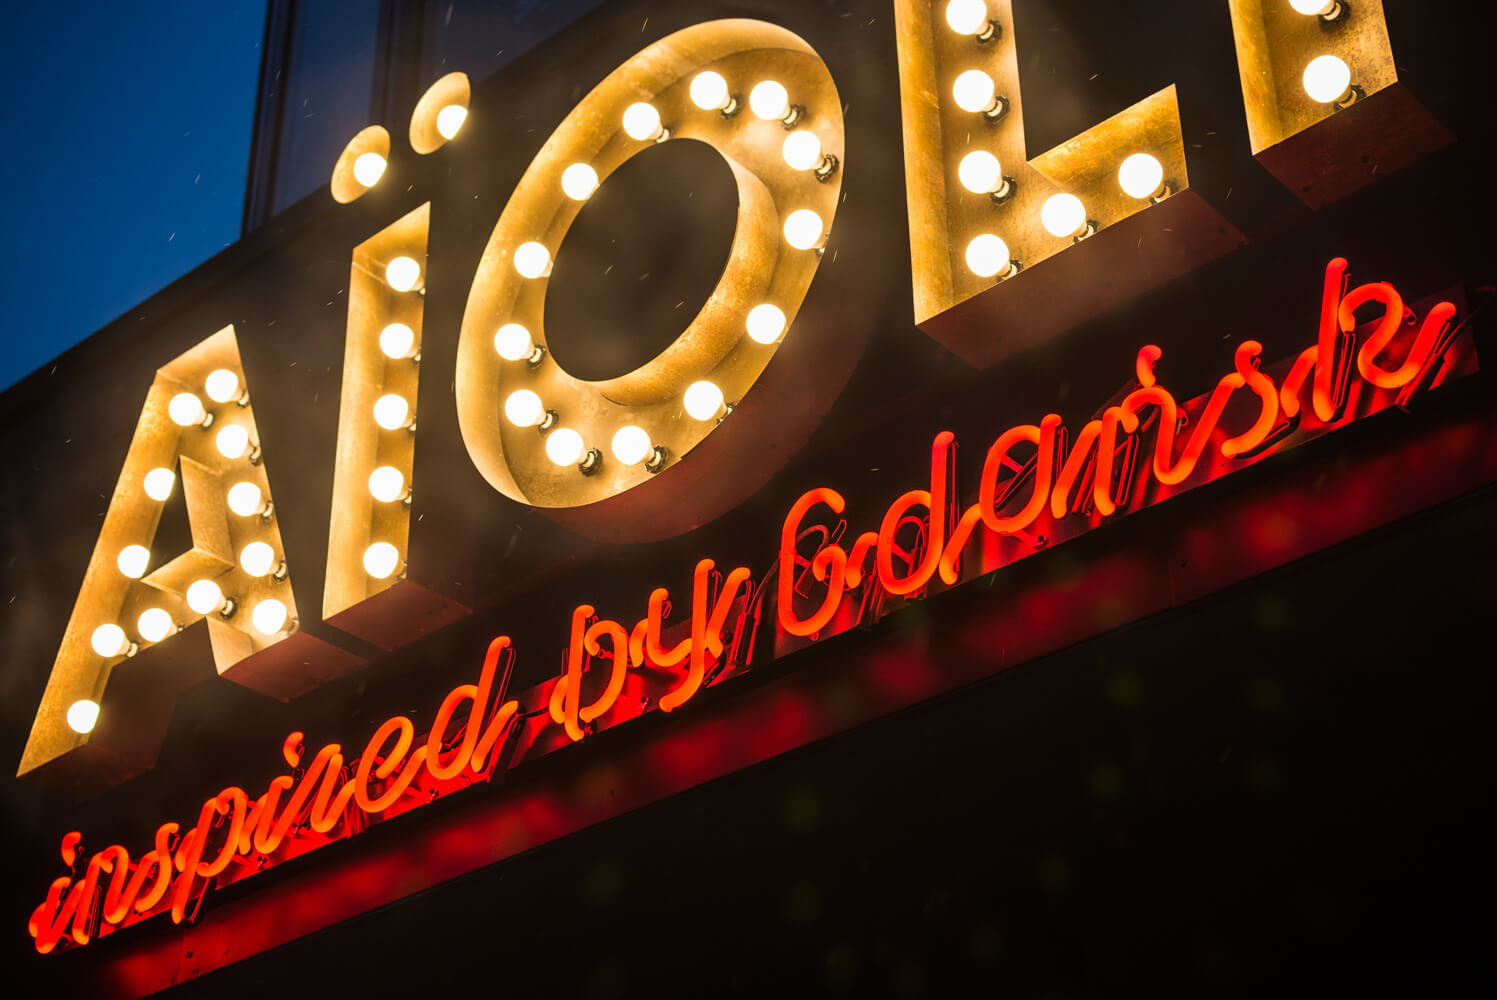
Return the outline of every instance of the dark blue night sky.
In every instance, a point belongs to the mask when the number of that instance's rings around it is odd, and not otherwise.
[[[150,0],[128,3],[27,3],[9,8],[1,69],[0,135],[5,137],[0,176],[10,209],[0,264],[6,307],[0,330],[0,388],[9,386],[239,238],[247,158],[258,81],[265,0]]]

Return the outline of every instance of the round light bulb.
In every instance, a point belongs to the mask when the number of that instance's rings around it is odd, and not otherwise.
[[[420,264],[411,257],[402,255],[394,258],[388,262],[385,271],[385,278],[390,287],[397,291],[404,292],[414,289],[420,280],[421,272]]]
[[[216,403],[226,403],[232,400],[238,395],[239,379],[235,372],[227,369],[216,369],[206,377],[204,387],[206,395]]]
[[[115,624],[111,623],[98,626],[93,632],[91,638],[91,644],[95,653],[104,658],[111,658],[119,655],[127,650],[129,642],[127,637],[122,628]]]
[[[267,636],[279,634],[285,629],[289,616],[288,607],[281,601],[274,598],[268,598],[257,603],[252,611],[251,620],[256,630]]]
[[[442,137],[450,141],[460,131],[468,115],[468,109],[460,105],[453,104],[443,107],[438,113],[436,119],[436,129]]]
[[[1351,71],[1347,64],[1337,56],[1327,54],[1316,57],[1307,65],[1303,75],[1303,86],[1308,95],[1314,100],[1322,104],[1338,102],[1349,92],[1351,82]]]
[[[683,402],[687,413],[696,420],[705,421],[715,417],[723,407],[724,397],[720,388],[711,381],[703,380],[692,383],[685,392]]]
[[[401,471],[391,466],[380,466],[372,471],[368,480],[368,487],[372,496],[380,502],[392,502],[402,499],[405,494],[405,478]]]
[[[966,154],[959,163],[958,172],[959,180],[966,189],[974,193],[986,194],[998,189],[1003,183],[1002,169],[999,159],[989,152],[979,150]]]
[[[207,415],[202,403],[197,395],[187,392],[176,394],[169,402],[168,413],[171,420],[179,426],[186,427],[201,424]]]
[[[401,322],[396,322],[388,325],[380,332],[379,343],[381,350],[388,358],[396,360],[407,358],[412,354],[415,346],[415,333],[411,327]]]
[[[169,612],[160,608],[151,608],[141,613],[137,621],[137,633],[145,641],[155,643],[163,640],[175,631],[175,623]]]
[[[145,475],[143,482],[143,489],[149,498],[158,502],[164,502],[170,497],[175,481],[175,474],[171,469],[157,467],[151,470]]]
[[[652,455],[653,447],[649,434],[638,426],[628,425],[619,429],[612,438],[611,449],[614,456],[620,463],[629,466],[635,465]]]
[[[973,69],[964,72],[957,77],[953,86],[953,95],[958,106],[965,111],[977,113],[988,111],[994,104],[996,97],[996,84],[990,75],[981,70]]]
[[[1318,16],[1328,14],[1336,7],[1336,0],[1290,0],[1291,7],[1300,14],[1310,16]]]
[[[623,129],[631,138],[641,141],[648,141],[656,139],[662,134],[663,128],[658,110],[651,104],[644,102],[637,102],[626,108],[622,120]]]
[[[752,308],[746,318],[746,327],[751,340],[761,344],[771,344],[780,338],[786,327],[786,317],[782,310],[773,304],[765,303]]]
[[[500,327],[494,338],[495,351],[505,360],[516,361],[530,357],[534,351],[533,340],[527,328],[517,323],[509,323]]]
[[[796,170],[803,171],[810,170],[820,165],[823,158],[823,149],[821,141],[813,131],[801,129],[790,133],[786,138],[782,147],[782,155],[789,166]]]
[[[730,98],[729,86],[725,78],[715,71],[708,70],[697,74],[692,80],[689,87],[690,97],[695,105],[704,110],[720,110],[728,105]]]
[[[261,541],[255,541],[246,545],[240,554],[240,566],[246,574],[257,578],[265,576],[270,573],[276,566],[277,562],[274,550],[268,543]]]
[[[506,398],[504,406],[505,415],[512,424],[521,427],[537,426],[544,418],[544,406],[539,396],[532,391],[524,389],[514,391]]]
[[[400,560],[399,551],[389,542],[377,542],[370,545],[366,550],[363,557],[363,565],[368,574],[377,579],[386,579],[397,571]]]
[[[197,580],[189,586],[186,595],[186,600],[189,607],[193,612],[202,615],[213,613],[223,607],[225,603],[222,590],[213,580]]]
[[[516,271],[524,277],[533,279],[546,276],[551,272],[552,264],[550,252],[544,245],[538,242],[531,241],[523,243],[515,250],[513,260]]]
[[[1136,199],[1145,199],[1153,197],[1163,185],[1164,175],[1163,167],[1158,159],[1148,153],[1136,153],[1127,157],[1120,166],[1118,173],[1119,184],[1125,193]]]
[[[373,409],[373,415],[376,423],[381,427],[388,430],[395,430],[408,426],[410,414],[409,405],[405,398],[397,394],[387,394],[376,399]]]
[[[749,105],[752,112],[759,118],[766,121],[781,120],[787,117],[790,108],[788,91],[782,84],[773,80],[766,80],[755,85],[750,92]]]
[[[973,239],[966,248],[965,257],[967,265],[974,274],[984,278],[993,277],[1008,270],[1012,266],[1009,248],[1004,240],[994,234],[982,234]]]
[[[247,517],[257,515],[263,510],[262,493],[260,489],[256,484],[249,482],[239,482],[230,489],[227,495],[227,502],[231,511],[238,516]]]
[[[220,454],[229,459],[237,459],[243,457],[249,446],[249,434],[247,429],[241,425],[227,425],[218,432],[215,438],[215,443]]]
[[[569,165],[561,174],[561,185],[564,193],[573,200],[582,201],[591,196],[599,186],[599,178],[597,172],[591,165],[579,162]]]
[[[71,704],[66,713],[67,723],[71,729],[80,734],[86,734],[92,731],[96,724],[100,709],[98,703],[88,699],[81,699]]]
[[[984,0],[951,0],[947,5],[945,14],[948,25],[953,31],[963,35],[979,35],[989,24],[989,13]]]
[[[547,456],[555,465],[565,467],[579,462],[585,450],[584,441],[579,433],[569,428],[558,428],[547,435],[545,447]]]
[[[146,547],[136,544],[131,544],[121,549],[117,557],[117,566],[122,574],[131,579],[138,579],[144,575],[150,560],[150,552]]]
[[[375,152],[366,152],[357,157],[354,162],[353,169],[354,179],[365,188],[371,187],[378,183],[386,169],[387,162],[384,156]]]
[[[1041,220],[1044,227],[1051,235],[1058,237],[1074,236],[1087,225],[1086,209],[1080,199],[1070,193],[1060,193],[1052,196],[1046,200],[1041,209]]]
[[[814,211],[807,209],[800,209],[791,213],[786,219],[784,226],[784,234],[787,241],[794,248],[804,250],[812,249],[823,243],[824,225],[820,216]]]

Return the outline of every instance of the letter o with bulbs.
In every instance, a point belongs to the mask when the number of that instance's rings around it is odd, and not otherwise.
[[[686,531],[737,505],[767,479],[811,431],[821,410],[789,399],[833,395],[852,364],[813,362],[814,352],[792,351],[775,363],[819,265],[839,200],[844,141],[841,102],[829,69],[808,43],[783,27],[737,18],[694,25],[644,48],[605,78],[562,121],[527,169],[497,222],[478,267],[463,318],[457,360],[456,399],[462,436],[476,467],[494,488],[583,534],[610,540],[646,541]],[[734,236],[720,283],[672,344],[649,362],[617,378],[589,382],[569,374],[545,348],[544,308],[551,263],[565,252],[565,235],[593,191],[628,159],[675,139],[695,139],[718,151],[734,174],[739,202]],[[781,120],[745,112],[752,92],[768,80],[784,87],[791,110]],[[795,163],[784,150],[790,125],[819,141],[818,155]],[[518,393],[541,402],[518,421],[505,406]],[[703,400],[721,400],[709,413]]]

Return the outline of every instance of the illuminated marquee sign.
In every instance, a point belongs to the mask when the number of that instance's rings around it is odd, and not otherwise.
[[[81,944],[162,912],[187,920],[209,887],[227,885],[658,708],[672,713],[708,686],[746,669],[761,603],[790,642],[819,639],[881,615],[885,603],[956,585],[1460,377],[1476,366],[1451,300],[1410,307],[1388,282],[1350,283],[1341,257],[1326,267],[1316,341],[1282,363],[1264,365],[1258,341],[1241,342],[1212,391],[1183,403],[1165,386],[1160,348],[1140,348],[1132,381],[1079,427],[1052,413],[997,433],[982,455],[973,502],[963,507],[953,432],[933,437],[929,479],[897,497],[864,532],[844,536],[849,499],[826,487],[805,492],[784,515],[774,567],[760,579],[701,558],[674,622],[666,589],[649,592],[636,620],[605,619],[585,602],[572,611],[562,673],[537,687],[512,693],[510,639],[494,639],[475,681],[451,689],[424,738],[407,716],[389,717],[355,755],[332,743],[311,754],[295,732],[281,746],[287,770],[262,791],[225,787],[188,820],[163,822],[144,851],[116,844],[82,857],[76,831],[61,840],[65,866],[28,922],[38,951]],[[654,540],[711,520],[750,496],[783,462],[755,439],[801,436],[825,409],[775,406],[788,393],[818,396],[817,376],[775,362],[819,267],[842,194],[845,109],[829,68],[803,38],[764,21],[699,23],[646,47],[606,77],[558,125],[519,181],[478,259],[459,334],[454,387],[463,445],[484,480],[498,492],[592,538]],[[1026,146],[1010,0],[895,0],[915,325],[975,366],[984,368],[1229,252],[1246,241],[1191,184],[1176,92],[1171,86],[1053,149],[1033,156]],[[234,329],[227,327],[162,367],[148,395],[20,765],[21,777],[97,788],[150,768],[172,707],[169,695],[125,713],[109,700],[110,673],[141,651],[206,620],[218,674],[284,701],[359,667],[361,659],[305,631],[292,587],[295,554],[286,552]],[[390,651],[470,613],[423,570],[411,540],[431,202],[390,221],[353,248],[322,621]],[[548,351],[542,312],[551,267],[583,205],[612,172],[657,142],[701,140],[729,164],[739,207],[727,266],[707,302],[659,357],[614,380],[584,382],[563,370]],[[1312,206],[1372,182],[1355,164],[1386,143],[1389,119],[1410,139],[1401,166],[1452,140],[1399,85],[1379,4],[1229,2],[1254,156]],[[471,95],[466,76],[442,77],[415,107],[407,141],[418,155],[436,154],[465,127]],[[382,182],[392,138],[377,125],[355,135],[333,167],[334,200],[353,203]],[[161,565],[151,548],[164,500],[180,487],[186,499],[193,547]],[[706,474],[731,461],[735,475]]]

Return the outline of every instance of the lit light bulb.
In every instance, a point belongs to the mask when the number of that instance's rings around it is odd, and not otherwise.
[[[732,99],[727,81],[722,75],[714,71],[708,70],[697,74],[691,81],[689,89],[690,97],[695,105],[704,110],[721,110],[727,108]]]
[[[520,427],[529,427],[538,425],[544,419],[544,406],[539,396],[530,390],[520,389],[510,394],[505,400],[504,411],[507,418],[513,424]]]
[[[86,734],[92,731],[96,724],[100,710],[98,703],[88,699],[81,699],[71,704],[66,713],[67,723],[71,729],[80,734]]]
[[[996,84],[990,75],[981,70],[973,69],[964,72],[957,77],[953,86],[953,96],[958,106],[965,111],[977,113],[991,111],[996,103]]]
[[[986,151],[978,150],[966,154],[959,163],[958,176],[961,183],[968,191],[980,194],[989,194],[997,191],[1006,186],[1007,182],[1003,176],[1001,164],[997,157]]]
[[[226,403],[234,399],[238,395],[239,379],[235,372],[227,369],[216,369],[206,377],[204,387],[206,395],[213,401],[219,403]]]
[[[234,514],[243,517],[248,517],[256,515],[262,512],[264,508],[262,491],[256,484],[246,481],[235,484],[229,491],[227,495],[227,502],[230,509]]]
[[[513,260],[516,271],[524,277],[533,279],[549,275],[552,268],[551,256],[549,251],[542,243],[531,241],[523,243],[515,250]]]
[[[451,140],[461,129],[468,115],[468,109],[460,105],[453,104],[443,107],[438,113],[436,119],[436,129],[444,139]]]
[[[531,335],[526,327],[517,323],[508,323],[500,327],[494,338],[495,351],[505,360],[516,361],[528,358],[534,353],[534,344]]]
[[[982,234],[973,239],[966,248],[965,257],[967,265],[974,274],[984,278],[1005,275],[1014,269],[1008,246],[1004,240],[994,234]]]
[[[368,487],[372,497],[381,502],[392,502],[402,499],[405,494],[405,479],[401,471],[391,466],[380,466],[372,471],[368,480]]]
[[[1076,235],[1086,227],[1088,222],[1084,205],[1077,196],[1067,193],[1052,195],[1041,208],[1041,220],[1044,227],[1051,235],[1058,237],[1067,237]]]
[[[396,572],[399,566],[400,558],[398,550],[389,542],[376,542],[367,547],[363,557],[364,568],[369,575],[377,579],[386,579]]]
[[[227,425],[218,432],[215,438],[215,443],[220,454],[229,459],[237,459],[243,456],[249,447],[249,432],[241,425]]]
[[[588,164],[579,162],[569,165],[561,174],[561,185],[565,194],[573,200],[583,201],[596,191],[599,185],[599,178],[595,169]]]
[[[387,162],[384,156],[375,152],[367,152],[360,155],[355,159],[353,167],[353,174],[356,181],[365,188],[369,188],[378,183],[386,169]]]
[[[175,631],[175,623],[169,612],[160,608],[151,608],[141,613],[137,621],[137,633],[144,640],[148,642],[160,642]]]
[[[281,601],[274,598],[268,598],[257,603],[252,611],[251,620],[256,630],[267,636],[279,634],[285,629],[289,616],[288,607]]]
[[[765,303],[752,308],[746,318],[746,327],[751,340],[761,344],[771,344],[780,338],[786,327],[786,318],[784,312],[773,304]]]
[[[410,408],[405,398],[397,394],[386,394],[377,399],[373,408],[374,421],[381,427],[388,430],[400,429],[409,425],[410,419]]]
[[[796,249],[809,250],[820,246],[824,241],[824,225],[820,216],[814,211],[807,209],[800,209],[791,213],[786,219],[784,226],[784,234],[787,242]]]
[[[578,463],[585,451],[584,441],[579,433],[569,428],[558,428],[547,435],[545,447],[547,456],[555,465],[564,467]]]
[[[129,640],[121,627],[112,623],[97,626],[91,637],[91,644],[95,653],[104,658],[112,658],[125,652],[129,646]]]
[[[1338,0],[1290,0],[1291,7],[1300,14],[1310,16],[1324,16],[1332,14],[1339,5]]]
[[[766,80],[755,85],[750,92],[749,99],[750,110],[759,118],[768,121],[777,120],[784,121],[790,114],[791,109],[788,92],[782,84],[773,80]]]
[[[146,547],[136,544],[131,544],[121,549],[117,556],[117,565],[120,572],[129,579],[138,579],[143,576],[149,564],[150,558],[150,552]]]
[[[158,502],[164,502],[170,497],[175,481],[175,474],[171,469],[157,467],[150,470],[145,476],[143,482],[143,489],[149,498]]]
[[[385,280],[390,287],[397,291],[404,292],[414,289],[420,280],[421,272],[420,264],[411,257],[402,255],[394,258],[388,262],[385,272]]]
[[[638,426],[628,425],[617,430],[611,441],[611,450],[615,458],[621,463],[627,466],[635,465],[649,457],[653,451],[653,446],[648,433]]]
[[[1340,103],[1351,89],[1351,71],[1347,64],[1336,56],[1327,54],[1316,57],[1307,65],[1303,75],[1303,85],[1306,92],[1312,99],[1320,103]]]
[[[1154,197],[1160,190],[1163,185],[1164,175],[1163,167],[1158,159],[1148,153],[1136,153],[1127,157],[1120,166],[1118,173],[1119,184],[1124,192],[1135,199],[1148,199]]]
[[[186,600],[190,609],[197,614],[206,615],[222,609],[227,603],[221,589],[214,581],[204,579],[193,582],[187,589]]]
[[[665,135],[658,110],[651,104],[644,102],[637,102],[626,108],[622,120],[623,130],[632,138],[639,141],[648,141],[660,139]]]
[[[692,383],[686,390],[683,400],[686,411],[694,420],[705,421],[713,418],[723,409],[724,399],[722,391],[715,383],[705,380]]]
[[[395,322],[386,326],[380,333],[379,344],[382,352],[389,358],[395,360],[407,358],[412,354],[415,344],[415,333],[411,327],[401,322]]]
[[[277,565],[274,549],[268,543],[261,541],[255,541],[246,545],[240,554],[240,566],[246,574],[258,578],[268,575]]]
[[[793,169],[800,171],[812,170],[820,165],[823,159],[823,149],[821,141],[815,132],[803,129],[792,132],[786,137],[782,147],[782,154],[787,164]]]
[[[187,392],[175,394],[169,403],[168,413],[171,420],[178,425],[184,427],[201,424],[205,421],[206,413],[203,404],[197,395]]]
[[[979,35],[987,29],[989,24],[989,13],[984,0],[951,0],[947,5],[945,14],[948,25],[953,31],[963,35]]]

